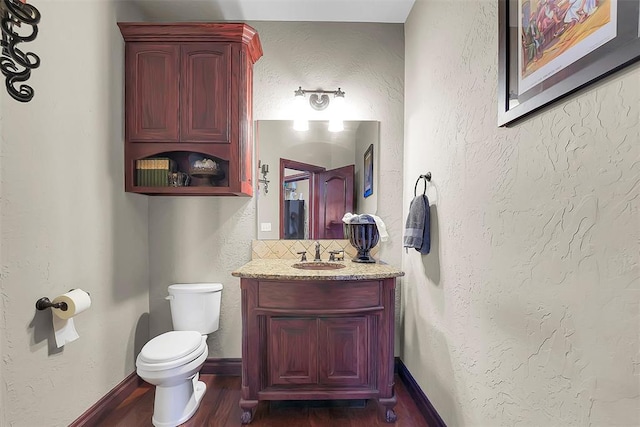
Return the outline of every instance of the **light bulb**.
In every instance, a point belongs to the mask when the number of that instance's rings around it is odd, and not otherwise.
[[[333,118],[329,120],[328,130],[331,132],[340,132],[344,130],[344,125],[342,119]]]
[[[344,95],[337,95],[333,98],[332,105],[332,109],[335,111],[339,112],[340,114],[343,112],[345,103],[345,99]]]
[[[293,125],[293,129],[297,131],[308,131],[309,129],[309,125],[308,120],[304,119],[295,119]]]
[[[344,104],[344,95],[336,95],[333,99],[331,107],[331,114],[329,122],[328,130],[331,132],[340,132],[344,130],[343,118]]]
[[[308,120],[305,113],[306,101],[304,94],[294,96],[294,118],[293,129],[297,131],[308,131],[309,127]]]

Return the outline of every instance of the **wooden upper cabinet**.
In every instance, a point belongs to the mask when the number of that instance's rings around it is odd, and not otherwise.
[[[127,68],[126,73],[126,80],[128,85],[126,95],[126,118],[127,140],[134,142],[156,141],[179,142],[179,97],[178,86],[179,82],[180,46],[174,45],[139,43],[134,43],[127,46],[126,55]]]
[[[252,71],[254,63],[263,55],[258,34],[249,25],[238,23],[118,23],[126,44],[125,54],[125,190],[152,195],[240,195],[251,196],[253,192],[253,174],[251,164],[253,155],[252,114]],[[212,159],[219,165],[221,173],[211,174],[211,179],[200,174],[194,175],[187,186],[171,187],[162,179],[149,182],[138,167],[150,165],[141,160],[169,159],[174,170],[190,174],[195,159]]]

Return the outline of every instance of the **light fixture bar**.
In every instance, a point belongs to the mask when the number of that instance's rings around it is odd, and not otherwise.
[[[295,95],[302,94],[312,93],[321,94],[333,94],[339,96],[344,96],[345,92],[340,90],[342,89],[341,88],[337,88],[339,89],[334,91],[320,90],[310,90],[302,89],[300,86],[299,89],[295,91]]]
[[[340,97],[344,98],[345,92],[339,88],[333,91],[321,90],[308,90],[304,89],[300,86],[298,90],[295,91],[295,95],[296,97],[300,96],[303,97],[307,94],[312,94],[309,98],[309,102],[311,106],[314,110],[321,111],[327,108],[330,102],[329,94],[333,94],[335,98],[336,97]]]
[[[309,130],[309,124],[308,117],[304,110],[304,100],[307,93],[311,94],[309,98],[309,103],[312,108],[317,111],[321,111],[327,109],[331,101],[329,95],[333,94],[334,105],[331,109],[328,131],[333,132],[339,132],[344,129],[343,118],[342,118],[344,111],[345,92],[339,88],[333,91],[324,90],[320,89],[316,90],[307,90],[300,87],[294,91],[295,107],[294,114],[293,129],[297,131],[305,131]]]

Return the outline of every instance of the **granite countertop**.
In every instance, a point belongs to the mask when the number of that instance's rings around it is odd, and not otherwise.
[[[289,259],[255,259],[244,265],[231,274],[236,277],[254,279],[306,280],[354,280],[383,279],[403,276],[405,273],[390,265],[381,262],[373,263],[356,263],[349,260],[330,262],[324,261],[323,263],[341,264],[346,266],[343,268],[328,270],[309,270],[294,268],[293,265],[301,263],[297,260]],[[307,261],[306,264],[313,263],[313,261]]]

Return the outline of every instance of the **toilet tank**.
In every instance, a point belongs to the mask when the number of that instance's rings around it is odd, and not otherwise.
[[[217,330],[219,326],[221,295],[223,285],[219,283],[193,283],[191,284],[173,284],[168,287],[170,306],[173,325],[173,329],[177,331],[197,331],[204,335],[208,334]]]

